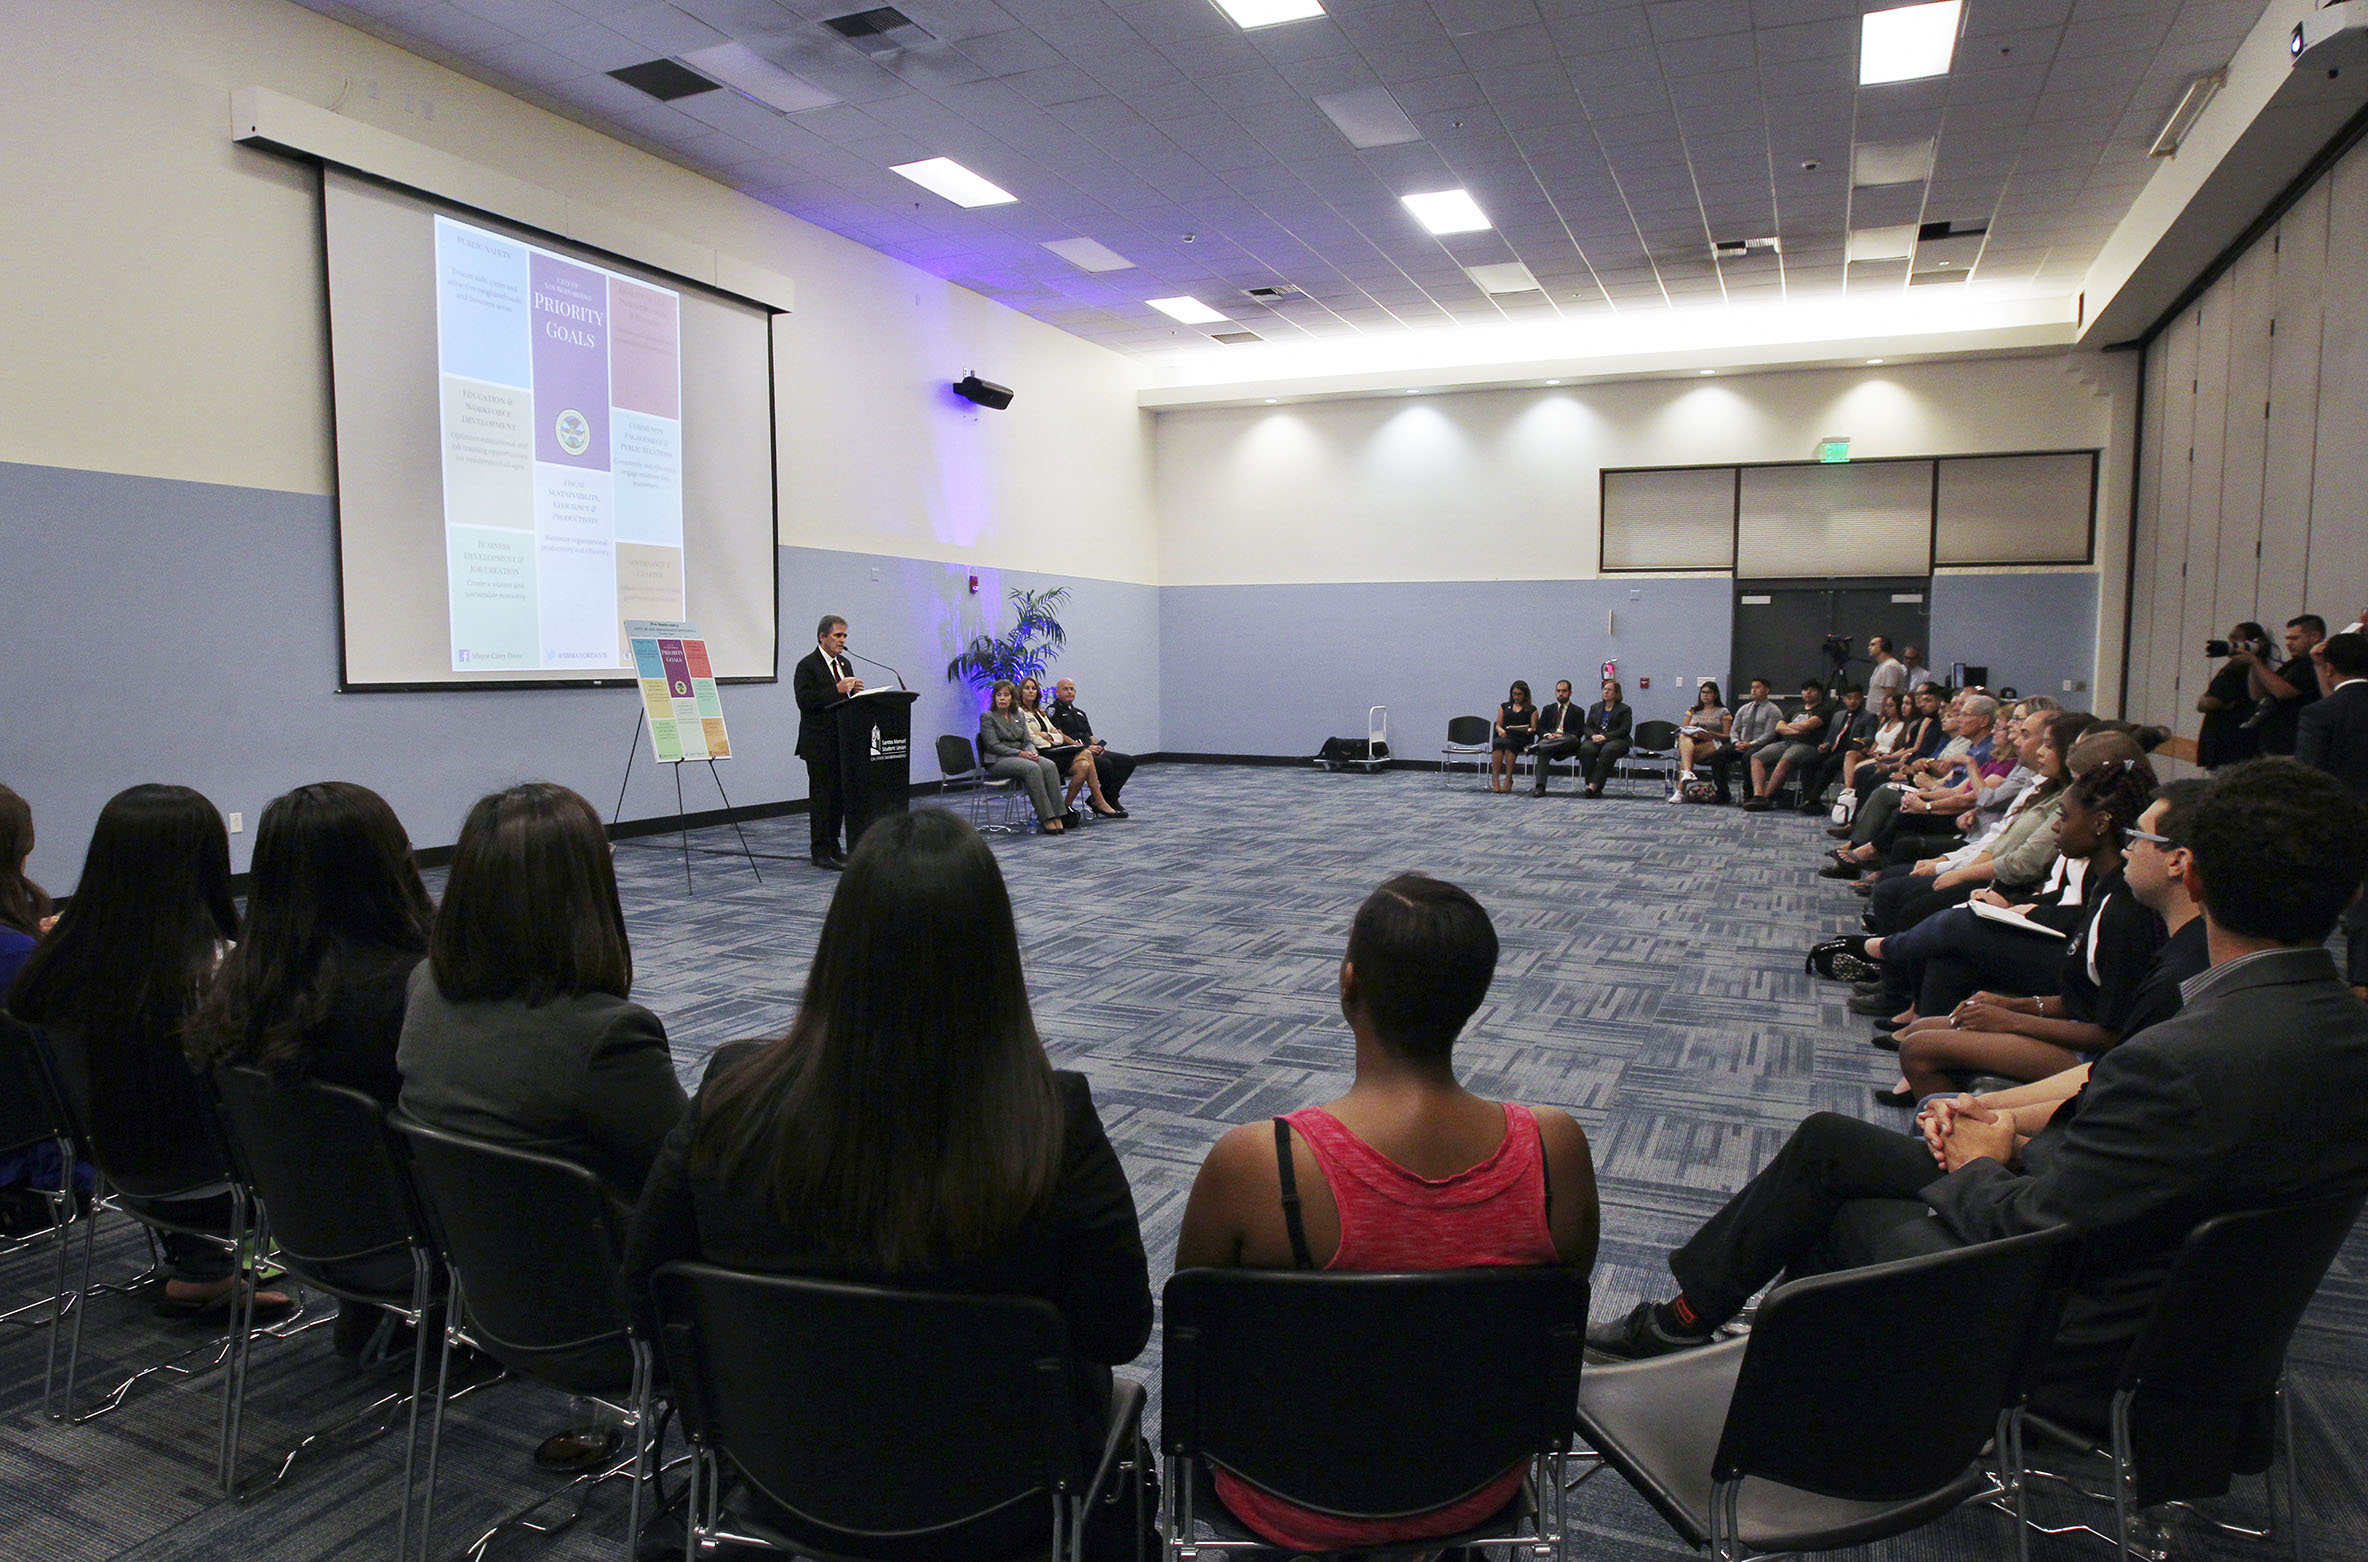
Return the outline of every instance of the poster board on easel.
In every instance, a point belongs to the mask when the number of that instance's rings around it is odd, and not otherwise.
[[[631,648],[654,756],[660,764],[731,758],[730,741],[706,644],[696,625],[685,622],[630,620],[623,625]]]

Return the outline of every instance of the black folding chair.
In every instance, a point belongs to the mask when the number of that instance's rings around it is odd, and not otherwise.
[[[1465,760],[1471,760],[1478,775],[1492,749],[1493,725],[1487,717],[1469,715],[1451,718],[1447,731],[1447,741],[1441,752],[1438,785],[1448,785],[1455,766]]]
[[[68,1284],[68,1261],[76,1225],[95,1219],[95,1212],[84,1213],[75,1195],[76,1129],[33,1031],[8,1016],[0,1014],[0,1156],[48,1149],[58,1160],[58,1186],[53,1189],[28,1183],[48,1204],[52,1227],[9,1245],[8,1252],[24,1251],[40,1241],[52,1241],[56,1251],[56,1273],[50,1296],[0,1318],[17,1323],[24,1312],[37,1313],[48,1334],[42,1410],[49,1415],[54,1395],[59,1338],[65,1313],[77,1301]]]
[[[224,1378],[217,1451],[217,1485],[226,1496],[235,1492],[235,1449],[241,1405],[243,1346],[253,1330],[254,1283],[247,1277],[261,1248],[249,1192],[229,1165],[215,1103],[195,1073],[188,1073],[184,1095],[177,1075],[164,1075],[178,1099],[160,1108],[181,1114],[193,1131],[174,1165],[154,1165],[146,1145],[129,1157],[72,1111],[79,1144],[105,1184],[104,1203],[114,1206],[154,1234],[173,1232],[221,1249],[232,1261],[234,1282],[228,1327],[223,1337],[132,1373],[91,1410],[75,1410],[75,1392],[88,1299],[100,1289],[91,1284],[96,1220],[84,1220],[80,1275],[70,1307],[74,1321],[68,1337],[66,1378],[57,1419],[77,1426],[117,1409],[139,1383],[152,1376],[194,1377],[221,1367]],[[220,1199],[229,1215],[222,1227],[193,1223],[190,1206]],[[182,1366],[184,1359],[210,1347],[214,1359],[194,1367]]]
[[[1347,1520],[1390,1521],[1429,1513],[1471,1497],[1525,1464],[1529,1478],[1500,1511],[1461,1533],[1397,1545],[1360,1545],[1369,1557],[1479,1543],[1540,1548],[1559,1557],[1566,1540],[1563,1468],[1571,1443],[1589,1291],[1585,1276],[1564,1268],[1495,1268],[1398,1274],[1201,1269],[1177,1273],[1165,1287],[1161,1444],[1166,1555],[1271,1549],[1221,1504],[1212,1479],[1215,1468],[1295,1506]]]
[[[1972,1499],[2020,1493],[2019,1471],[2008,1469],[1993,1483],[1980,1458],[2026,1397],[2060,1312],[2073,1233],[2060,1228],[1788,1283],[1768,1294],[1744,1339],[1636,1362],[1590,1367],[1578,1397],[1578,1424],[1588,1443],[1641,1494],[1688,1544],[1721,1559],[1855,1546],[1921,1526]]]
[[[1657,776],[1665,791],[1674,789],[1677,779],[1677,725],[1665,720],[1652,720],[1639,723],[1634,728],[1631,749],[1613,769],[1624,782],[1646,775]]]
[[[415,1332],[396,1557],[409,1557],[420,1405],[430,1329],[444,1280],[421,1213],[386,1127],[386,1114],[377,1100],[358,1090],[302,1078],[281,1077],[246,1065],[217,1068],[210,1078],[225,1126],[232,1166],[257,1203],[263,1244],[294,1280],[345,1301],[387,1309],[413,1326]],[[305,1436],[286,1454],[264,1491],[284,1478],[299,1457],[330,1437],[400,1402],[390,1397],[329,1429]],[[232,1366],[234,1381],[229,1453],[235,1472],[250,1332],[241,1330]]]
[[[694,1445],[689,1556],[721,1541],[816,1556],[891,1562],[1042,1557],[1081,1560],[1086,1517],[1132,1466],[1140,1532],[1143,1388],[1115,1378],[1105,1425],[1080,1427],[1064,1323],[1051,1304],[1032,1298],[913,1292],[677,1263],[659,1269],[653,1287],[678,1408]],[[1082,1446],[1088,1434],[1101,1444],[1099,1462],[1090,1470]],[[738,1477],[734,1494],[722,1493],[725,1466]]]
[[[936,738],[936,750],[941,773],[940,790],[947,794],[967,795],[970,823],[983,833],[1027,833],[1035,824],[1017,778],[994,776],[983,767],[969,738],[947,733]],[[989,805],[1000,800],[1000,819]]]
[[[477,1556],[496,1535],[515,1526],[552,1534],[576,1522],[590,1486],[619,1474],[631,1474],[625,1554],[632,1555],[656,1450],[654,1348],[637,1330],[621,1278],[623,1235],[620,1213],[596,1175],[575,1162],[438,1129],[398,1114],[392,1124],[425,1204],[429,1230],[450,1271],[452,1304],[447,1317],[446,1356],[462,1336],[511,1372],[569,1393],[610,1402],[625,1415],[634,1435],[631,1459],[617,1468],[587,1475],[495,1524],[467,1548]],[[429,1441],[428,1512],[432,1514],[443,1405],[440,1392]],[[574,1509],[555,1525],[535,1524],[531,1517],[569,1491],[578,1494]]]
[[[2302,1314],[2349,1233],[2368,1194],[2346,1193],[2306,1203],[2220,1216],[2199,1225],[2186,1239],[2120,1372],[2103,1427],[2026,1410],[2017,1432],[2107,1462],[2115,1522],[2114,1540],[2124,1558],[2144,1554],[2135,1542],[2145,1509],[2226,1494],[2236,1473],[2264,1478],[2265,1523],[2259,1531],[2214,1521],[2215,1528],[2265,1540],[2274,1534],[2274,1463],[2282,1446],[2288,1541],[2297,1562],[2304,1557],[2290,1398],[2282,1391],[2285,1353]]]

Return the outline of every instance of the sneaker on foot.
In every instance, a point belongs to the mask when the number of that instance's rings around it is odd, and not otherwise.
[[[1709,1331],[1699,1335],[1677,1334],[1666,1331],[1656,1319],[1654,1303],[1640,1303],[1620,1320],[1590,1327],[1586,1334],[1584,1350],[1588,1359],[1598,1361],[1631,1361],[1649,1359],[1711,1344],[1714,1336]]]

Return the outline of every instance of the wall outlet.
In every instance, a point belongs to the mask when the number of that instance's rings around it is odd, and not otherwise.
[[[880,569],[876,568],[870,569],[870,578],[872,582],[876,583],[880,581],[882,577]]]
[[[2062,692],[2079,692],[2085,690],[2086,686],[2085,680],[2075,679],[2062,680]]]
[[[243,812],[230,812],[227,817],[227,828],[229,833],[235,834],[243,832]]]

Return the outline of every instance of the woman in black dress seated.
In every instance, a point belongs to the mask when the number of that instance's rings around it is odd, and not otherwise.
[[[1032,1020],[1008,892],[991,851],[977,832],[947,810],[923,809],[878,820],[865,831],[828,910],[798,1015],[785,1036],[719,1048],[688,1113],[664,1146],[630,1230],[625,1271],[635,1294],[647,1298],[650,1275],[668,1261],[698,1259],[739,1269],[892,1284],[901,1288],[1042,1297],[1062,1314],[1073,1355],[1069,1369],[1090,1468],[1108,1412],[1111,1367],[1132,1360],[1146,1344],[1153,1317],[1145,1251],[1130,1190],[1081,1074],[1052,1068]]]
[[[1511,792],[1515,764],[1519,755],[1527,751],[1535,738],[1538,716],[1529,685],[1524,680],[1515,680],[1511,685],[1507,702],[1501,705],[1494,724],[1491,758],[1491,791]]]
[[[426,953],[433,910],[401,823],[380,795],[355,783],[329,782],[300,787],[271,802],[258,821],[245,935],[228,957],[191,1027],[190,1052],[202,1066],[250,1065],[287,1078],[310,1078],[363,1091],[391,1110],[402,1086],[395,1060],[410,976]],[[390,1312],[348,1301],[340,1306],[335,1342],[342,1354],[372,1364],[390,1359],[410,1338]],[[361,1289],[407,1290],[412,1272],[407,1255],[381,1255],[336,1277]]]
[[[99,815],[74,895],[52,931],[40,943],[7,993],[7,1011],[39,1030],[56,1065],[64,1092],[108,1174],[146,1189],[197,1188],[222,1182],[227,1167],[207,1103],[184,1051],[186,1024],[238,929],[224,822],[208,799],[187,787],[142,784],[115,795]],[[178,1231],[159,1232],[166,1276],[155,1311],[166,1316],[227,1315],[236,1282],[234,1259],[220,1244]],[[227,1233],[233,1211],[228,1193],[143,1201],[158,1216],[195,1230]],[[257,1319],[283,1315],[292,1305],[283,1293],[266,1291],[254,1298]]]

